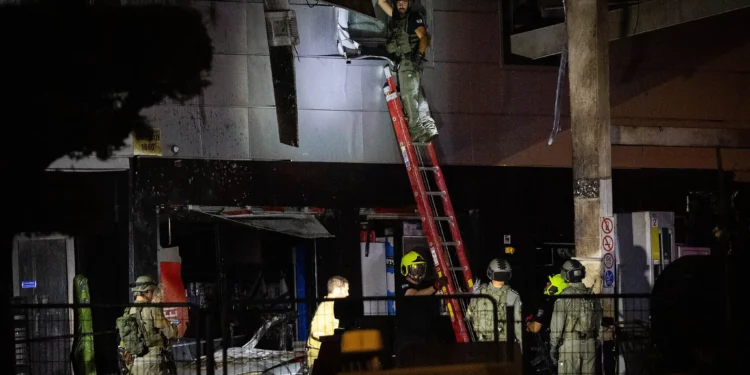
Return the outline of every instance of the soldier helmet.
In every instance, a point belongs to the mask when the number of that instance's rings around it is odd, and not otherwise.
[[[498,258],[494,258],[489,264],[487,270],[487,276],[490,280],[495,281],[499,281],[506,282],[510,280],[512,275],[512,268],[509,262],[506,260]]]
[[[154,281],[152,277],[148,276],[139,276],[134,283],[131,284],[131,291],[135,293],[138,292],[142,292],[153,291],[157,289],[158,284]]]
[[[557,274],[553,276],[548,276],[550,284],[545,290],[545,295],[559,295],[564,289],[568,287],[568,285],[563,278],[561,274]]]
[[[563,264],[561,271],[561,275],[564,281],[568,283],[574,283],[581,282],[584,278],[586,274],[585,268],[580,261],[574,259],[570,259]]]
[[[426,273],[426,263],[424,258],[420,254],[415,251],[411,251],[403,256],[401,262],[401,274],[406,277],[410,277],[416,281],[421,281],[425,277]]]

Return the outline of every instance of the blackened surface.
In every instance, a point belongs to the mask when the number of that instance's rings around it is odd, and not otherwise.
[[[299,147],[298,124],[298,116],[296,82],[293,48],[289,46],[271,47],[269,48],[276,109],[280,142],[295,147]]]
[[[159,204],[249,205],[314,206],[331,208],[344,207],[400,207],[413,204],[413,197],[404,167],[399,165],[370,165],[339,163],[303,163],[151,158],[136,158],[134,165],[136,176],[135,189],[144,194],[143,198],[147,205],[155,206]]]
[[[136,159],[132,159],[131,175],[133,179],[131,183],[130,238],[129,265],[129,271],[131,282],[141,275],[148,275],[154,277],[158,276],[157,263],[157,232],[158,228],[157,205],[153,204],[152,193],[147,184],[140,183],[137,169],[134,168]]]
[[[583,178],[574,180],[573,194],[575,198],[579,198],[590,199],[599,198],[600,187],[600,183],[599,179],[590,179]]]

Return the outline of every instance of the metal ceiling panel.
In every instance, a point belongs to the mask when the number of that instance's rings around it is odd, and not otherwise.
[[[203,20],[214,47],[214,53],[221,54],[244,54],[248,53],[248,28],[246,4],[242,2],[208,1],[197,1],[192,3],[192,7],[200,11],[203,16]]]
[[[311,214],[265,213],[227,216],[213,210],[208,212],[204,211],[197,207],[191,207],[187,212],[183,211],[177,212],[175,216],[179,218],[192,221],[209,222],[222,222],[248,226],[255,229],[269,231],[306,239],[329,238],[336,237],[323,226],[315,216]]]
[[[212,68],[209,79],[211,85],[204,90],[204,104],[209,105],[232,106],[248,106],[249,102],[248,83],[248,61],[246,55],[222,55],[214,54],[213,59]]]
[[[333,55],[338,54],[337,45],[337,26],[335,8],[328,6],[319,6],[311,7],[307,5],[292,5],[290,8],[296,12],[300,39],[300,43],[296,48],[298,56],[310,56]]]
[[[246,3],[247,13],[247,40],[248,44],[247,53],[253,55],[269,55],[269,50],[264,9],[263,3]]]
[[[611,11],[608,13],[610,41],[656,30],[721,14],[728,12],[750,7],[750,0],[654,0]],[[511,36],[511,53],[533,59],[538,59],[560,53],[566,37],[566,30],[563,23],[517,34]]]
[[[206,122],[202,128],[200,141],[202,145],[203,153],[203,157],[213,158],[246,159],[250,159],[250,146],[248,128],[248,109],[244,107],[207,107],[204,109]]]

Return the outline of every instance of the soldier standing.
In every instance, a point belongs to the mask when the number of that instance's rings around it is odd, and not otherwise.
[[[177,337],[177,326],[180,322],[168,322],[161,307],[139,307],[135,306],[127,308],[122,318],[118,319],[118,329],[121,335],[120,352],[131,375],[168,375],[174,368],[173,363],[170,363],[167,351],[168,340]],[[134,304],[152,303],[158,284],[150,276],[139,276],[131,287],[135,297]],[[123,350],[123,348],[132,348],[139,347],[139,352],[131,353]]]
[[[515,338],[522,347],[522,304],[519,294],[506,284],[512,277],[512,268],[507,260],[495,258],[489,264],[487,270],[487,276],[492,282],[479,287],[478,293],[490,296],[497,301],[499,341],[507,341],[507,306],[514,306],[514,318]],[[493,310],[490,302],[482,298],[473,298],[469,305],[468,314],[479,341],[494,341],[494,323],[492,315]]]
[[[409,3],[413,0],[396,0],[393,7],[387,0],[379,0],[378,4],[381,8],[391,19],[389,23],[390,35],[386,48],[389,53],[398,65],[398,79],[405,115],[407,120],[412,141],[428,143],[438,134],[434,121],[429,112],[429,107],[424,98],[421,87],[422,67],[430,37],[426,30],[425,18],[417,11],[413,10]]]
[[[601,310],[596,300],[592,298],[580,297],[560,298],[555,302],[550,327],[550,355],[553,361],[557,362],[558,374],[563,375],[595,374],[596,343],[601,319]],[[565,262],[562,267],[561,276],[569,286],[561,292],[560,296],[572,295],[583,296],[591,294],[591,289],[586,287],[582,282],[585,276],[585,268],[579,261],[571,259]]]

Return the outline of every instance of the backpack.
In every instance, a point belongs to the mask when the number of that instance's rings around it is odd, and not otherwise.
[[[492,304],[489,300],[482,298],[477,300],[477,310],[476,312],[480,318],[477,324],[476,330],[482,333],[494,331],[494,322],[492,316]],[[501,292],[497,301],[498,327],[502,333],[506,331],[505,323],[507,322],[507,288]],[[490,295],[486,292],[490,286],[486,284],[479,288],[479,294]]]
[[[148,348],[145,329],[142,322],[141,315],[142,308],[138,307],[133,315],[129,312],[130,308],[126,309],[124,314],[116,320],[116,325],[121,341],[123,349],[132,356],[143,356],[148,352]]]
[[[596,306],[593,298],[581,298],[577,299],[572,299],[573,305],[573,311],[575,316],[575,320],[573,326],[572,331],[581,334],[590,334],[597,331],[596,310]],[[593,293],[589,289],[588,294]]]

